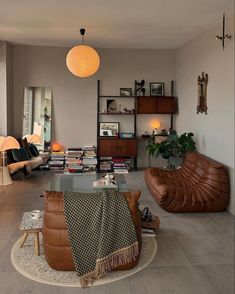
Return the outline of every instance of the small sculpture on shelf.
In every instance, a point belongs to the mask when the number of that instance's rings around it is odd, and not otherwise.
[[[145,80],[142,80],[139,82],[135,80],[135,95],[138,96],[144,96],[145,94],[145,90],[144,86],[145,84]]]
[[[132,113],[134,111],[129,109],[125,108],[123,109],[125,113]]]

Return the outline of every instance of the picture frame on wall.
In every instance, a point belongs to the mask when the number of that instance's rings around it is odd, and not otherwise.
[[[150,82],[150,96],[165,96],[165,90],[164,83],[162,82]]]
[[[99,133],[101,137],[113,137],[118,136],[119,130],[119,122],[100,122],[99,125]]]

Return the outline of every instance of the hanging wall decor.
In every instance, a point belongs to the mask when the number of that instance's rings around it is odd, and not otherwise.
[[[231,34],[226,33],[225,28],[225,13],[223,13],[223,24],[222,31],[222,35],[218,35],[216,36],[216,40],[218,40],[222,42],[222,48],[224,51],[225,45],[225,40],[231,40],[232,37]]]
[[[207,90],[208,78],[208,74],[204,74],[204,72],[202,72],[201,76],[198,76],[198,97],[197,110],[197,114],[199,113],[203,113],[207,114],[207,108],[208,110],[207,103]]]

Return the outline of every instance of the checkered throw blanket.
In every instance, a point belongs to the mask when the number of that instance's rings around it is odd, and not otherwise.
[[[72,250],[74,262],[82,287],[86,287],[93,282],[93,280],[98,279],[103,276],[106,272],[110,271],[120,265],[127,263],[136,258],[138,254],[138,242],[134,225],[131,217],[129,208],[125,198],[121,193],[115,190],[103,191],[95,193],[64,192],[64,204],[65,216],[69,239]]]

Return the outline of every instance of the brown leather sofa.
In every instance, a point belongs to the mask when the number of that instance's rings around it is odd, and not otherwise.
[[[227,208],[229,201],[229,193],[230,189],[229,184],[229,178],[227,168],[223,165],[197,152],[188,152],[183,162],[182,168],[173,171],[157,168],[150,168],[145,171],[145,181],[152,195],[160,206],[167,211],[172,212],[198,212],[202,211],[213,212],[225,210]]]
[[[67,230],[65,220],[64,211],[63,192],[44,192],[45,202],[45,210],[43,228],[43,238],[44,254],[47,261],[50,266],[54,269],[58,270],[71,271],[75,270],[75,268],[72,256],[71,249],[69,242]],[[137,235],[139,243],[139,253],[141,249],[141,218],[138,207],[138,200],[140,196],[140,192],[122,192],[127,201],[129,206],[134,225],[135,225]],[[136,266],[138,262],[139,256],[138,258],[125,265],[122,265],[114,270],[126,270],[132,268]]]

